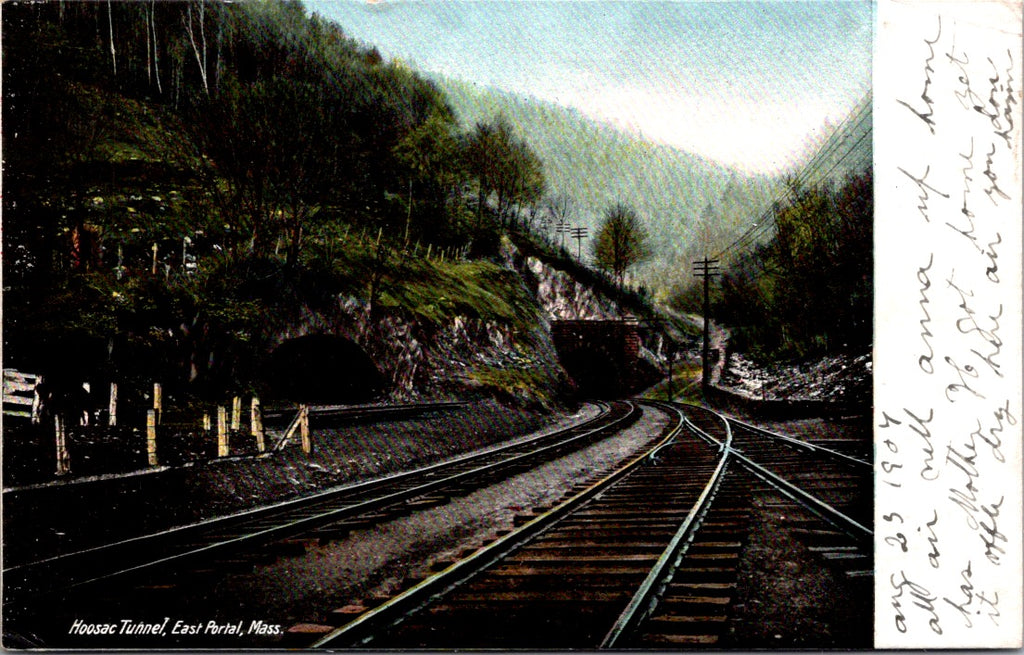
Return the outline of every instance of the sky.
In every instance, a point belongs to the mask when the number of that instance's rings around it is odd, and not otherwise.
[[[349,36],[378,48],[385,57],[397,59],[422,72],[440,74],[566,106],[656,142],[670,145],[751,173],[776,173],[786,169],[807,152],[808,144],[821,140],[824,126],[838,124],[870,89],[873,7],[868,0],[844,2],[690,2],[578,0],[304,0],[309,9],[339,23]]]

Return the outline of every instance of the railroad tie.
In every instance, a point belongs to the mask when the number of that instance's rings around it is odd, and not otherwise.
[[[317,638],[329,633],[335,629],[335,626],[315,623],[296,623],[286,629],[285,633],[279,643],[282,648],[305,648]]]
[[[267,544],[266,549],[278,557],[302,557],[307,551],[308,541],[304,539],[287,539]]]
[[[337,626],[345,625],[360,615],[366,612],[369,608],[360,603],[351,603],[330,611],[327,618],[332,625]]]

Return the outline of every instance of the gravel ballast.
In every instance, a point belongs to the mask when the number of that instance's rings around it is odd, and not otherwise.
[[[510,408],[493,401],[484,401],[407,420],[370,423],[321,425],[315,416],[311,421],[313,452],[307,457],[295,443],[274,456],[230,458],[87,480],[66,480],[3,490],[5,565],[175,527],[327,489],[408,470],[524,436],[546,425],[542,432],[595,415],[596,409],[586,405],[580,411],[548,414]]]
[[[216,573],[200,580],[155,576],[136,601],[137,587],[107,587],[100,598],[91,594],[87,602],[72,599],[53,609],[46,625],[57,633],[49,638],[77,648],[107,645],[76,636],[73,645],[61,628],[77,619],[103,621],[125,613],[124,608],[139,608],[132,617],[142,620],[161,620],[165,616],[195,624],[211,621],[226,624],[257,621],[286,628],[297,623],[324,623],[333,609],[358,605],[375,596],[392,594],[408,577],[424,577],[438,563],[447,561],[514,526],[514,517],[558,500],[569,488],[623,463],[661,435],[668,421],[661,413],[647,409],[635,424],[618,434],[532,470],[471,493],[446,504],[381,523],[336,540],[297,539],[303,545],[292,553],[278,554],[246,571],[223,575]],[[125,645],[132,647],[238,648],[272,647],[280,643],[280,636],[247,634],[242,638],[231,635],[201,635],[170,638],[141,636]],[[166,603],[153,607],[152,589],[170,587]],[[577,422],[593,412],[591,408],[572,420]],[[219,570],[223,567],[213,561],[210,567]]]

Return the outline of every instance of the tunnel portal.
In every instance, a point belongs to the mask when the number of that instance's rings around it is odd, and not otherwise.
[[[638,320],[560,320],[552,322],[552,337],[562,365],[576,384],[577,392],[581,397],[614,398],[631,395],[657,379],[658,374],[654,367],[640,358],[641,336]]]
[[[356,343],[346,338],[328,334],[312,334],[285,341],[271,353],[264,370],[263,380],[274,398],[316,404],[352,404],[368,402],[378,397],[385,389],[385,380],[371,357]]]

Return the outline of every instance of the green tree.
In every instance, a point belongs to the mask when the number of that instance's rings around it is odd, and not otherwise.
[[[496,183],[498,214],[503,223],[512,223],[517,220],[518,208],[537,202],[544,194],[544,182],[543,167],[540,160],[524,141],[514,138],[502,144],[504,148],[499,155],[499,174]]]
[[[406,211],[406,221],[403,238],[408,241],[415,202],[414,188],[424,200],[425,209],[436,216],[441,224],[431,226],[434,232],[443,232],[447,224],[448,203],[455,195],[464,177],[463,169],[459,157],[459,146],[455,133],[455,118],[445,106],[443,111],[434,112],[427,120],[407,133],[394,149],[394,154],[400,165],[406,166],[408,179],[408,195]]]
[[[738,345],[762,356],[802,356],[830,352],[850,346],[863,347],[870,344],[872,336],[872,177],[870,171],[848,178],[837,189],[828,185],[805,187],[789,182],[790,200],[775,207],[773,219],[776,229],[772,239],[749,252],[737,254],[724,266],[723,297],[718,309],[720,318],[733,326]]]
[[[612,272],[621,287],[627,268],[647,260],[652,254],[649,244],[649,235],[635,210],[627,204],[619,202],[605,210],[603,222],[597,233],[592,245],[595,262],[599,268]]]
[[[293,265],[297,261],[304,229],[336,195],[345,170],[353,165],[350,159],[355,150],[339,117],[343,116],[344,100],[331,86],[277,77],[247,85],[223,79],[221,94],[211,101],[200,100],[187,124],[196,144],[196,160],[205,162],[204,175],[221,212],[247,242],[245,250],[261,256],[277,248],[279,238],[286,247],[288,262]]]
[[[468,138],[464,155],[469,173],[478,180],[478,222],[482,214],[483,208],[493,194],[497,216],[502,223],[511,222],[515,216],[515,208],[539,200],[544,194],[544,176],[542,163],[526,142],[515,136],[512,127],[504,117],[499,115],[492,123],[478,123]]]

